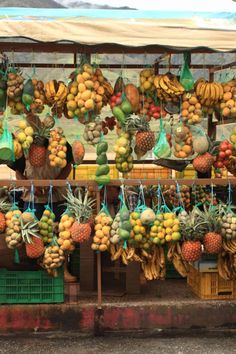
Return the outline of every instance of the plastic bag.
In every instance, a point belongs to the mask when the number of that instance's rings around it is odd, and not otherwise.
[[[180,82],[186,91],[189,91],[193,89],[194,85],[194,79],[192,74],[190,70],[188,65],[189,53],[184,53],[184,62],[181,69],[180,78]]]
[[[13,161],[15,160],[14,151],[14,147],[12,135],[9,131],[7,127],[5,125],[2,136],[0,138],[0,160],[9,161]]]
[[[166,132],[163,126],[163,122],[161,117],[160,122],[160,133],[158,139],[154,148],[154,153],[157,158],[166,158],[170,156],[171,154],[171,149],[168,141],[166,136]]]

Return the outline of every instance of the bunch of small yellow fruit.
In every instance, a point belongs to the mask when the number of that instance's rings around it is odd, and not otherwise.
[[[166,212],[168,213],[161,213],[157,214],[156,219],[154,222],[154,224],[151,228],[150,235],[154,244],[159,244],[161,245],[165,243],[165,242],[176,241],[180,240],[181,236],[180,231],[179,221],[175,213],[171,212]]]

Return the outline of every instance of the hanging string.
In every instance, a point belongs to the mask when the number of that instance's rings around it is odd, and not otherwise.
[[[229,208],[231,207],[232,203],[232,191],[233,193],[232,187],[230,181],[228,183],[228,199],[227,203]]]
[[[176,182],[176,193],[179,201],[179,205],[178,208],[175,209],[176,211],[179,210],[177,211],[181,210],[185,210],[185,206],[182,198],[181,193],[180,187],[177,181]]]

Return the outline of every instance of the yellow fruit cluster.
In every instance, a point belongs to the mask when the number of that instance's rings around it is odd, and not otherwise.
[[[33,143],[33,139],[34,131],[32,127],[27,124],[26,120],[20,120],[18,123],[19,130],[17,131],[16,136],[16,141],[20,144],[23,149],[29,149],[32,143]],[[17,147],[17,144],[16,145]],[[20,151],[19,152],[20,154]]]
[[[154,71],[151,67],[150,69],[145,69],[140,72],[140,90],[142,93],[150,91],[154,91],[155,90],[154,81],[155,76]]]
[[[52,167],[56,167],[63,168],[67,165],[66,155],[67,149],[67,145],[66,147],[67,142],[65,136],[63,132],[63,129],[58,127],[59,128],[56,128],[50,132],[50,136],[48,149],[50,152],[49,156],[50,164]]]
[[[43,214],[39,222],[39,226],[40,234],[42,237],[45,244],[52,242],[53,234],[53,225],[55,218],[55,217],[54,213],[49,210],[45,209],[47,210],[44,210]]]
[[[11,109],[11,113],[15,115],[20,114],[24,112],[24,106],[21,99],[24,85],[24,78],[18,73],[9,73],[8,75],[7,88],[8,104]]]
[[[167,213],[162,213],[158,214],[155,221],[153,226],[151,228],[150,235],[154,244],[158,244],[162,245],[166,242],[175,241],[179,241],[181,237],[180,230],[179,221],[175,213],[169,212]]]
[[[236,117],[236,80],[232,80],[228,82],[223,84],[222,83],[224,93],[222,102],[220,104],[220,108],[223,116],[226,117]]]
[[[70,84],[69,88],[69,92],[67,96],[67,114],[69,118],[78,117],[82,117],[88,112],[93,111],[98,114],[105,103],[107,103],[109,98],[113,91],[110,85],[104,77],[100,69],[97,68],[95,72],[91,65],[85,63],[82,68],[80,73],[76,76],[75,80]]]
[[[51,246],[47,247],[45,251],[43,260],[43,264],[46,269],[50,271],[50,270],[55,269],[60,267],[64,261],[65,257],[64,258],[64,253],[63,251],[59,246],[55,245],[56,246]]]
[[[60,220],[59,227],[59,234],[58,243],[63,251],[67,251],[72,252],[75,248],[73,241],[71,237],[71,233],[70,230],[75,220],[74,218],[67,214],[63,214]]]
[[[18,247],[21,245],[22,241],[21,229],[20,222],[21,211],[17,209],[17,210],[7,212],[5,216],[6,220],[6,235],[5,240],[8,247],[8,248],[13,249]]]
[[[107,251],[110,244],[110,234],[112,222],[112,218],[105,213],[103,212],[99,214],[98,214],[95,219],[95,234],[93,238],[93,242],[91,246],[92,249],[96,251]]]
[[[121,172],[125,173],[131,171],[133,167],[133,158],[131,152],[131,146],[130,137],[128,133],[122,133],[119,138],[118,138],[114,147],[114,151],[116,152],[115,163],[116,161],[116,168]]]
[[[130,216],[130,221],[132,226],[132,230],[130,234],[132,240],[136,243],[137,243],[139,248],[148,249],[149,249],[151,245],[150,234],[147,229],[142,223],[141,218],[140,220],[141,214],[141,213],[134,211],[136,212],[132,212]]]
[[[202,118],[202,112],[201,105],[198,99],[195,94],[187,93],[183,95],[183,100],[181,108],[181,114],[183,121],[189,124],[197,124],[201,122]]]

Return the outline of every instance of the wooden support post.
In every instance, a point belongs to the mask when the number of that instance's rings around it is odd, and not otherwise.
[[[98,252],[97,255],[97,308],[100,309],[102,308],[102,282],[101,265],[101,252]],[[100,191],[97,186],[96,198],[97,208],[97,213],[99,213],[100,209]]]

